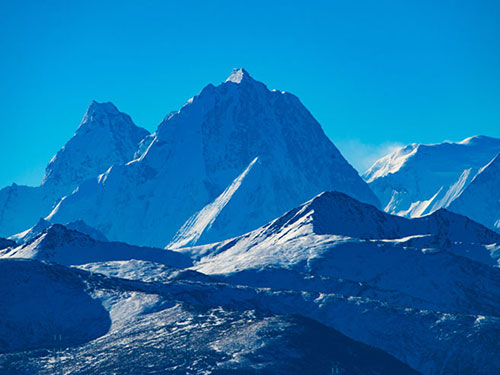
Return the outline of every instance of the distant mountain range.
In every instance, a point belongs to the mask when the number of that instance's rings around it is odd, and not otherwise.
[[[498,374],[500,370],[500,188],[500,140],[479,135],[457,143],[406,146],[377,161],[361,178],[322,131],[321,126],[294,95],[269,89],[242,69],[235,69],[224,83],[207,86],[179,110],[168,115],[152,135],[140,128],[110,103],[92,102],[75,134],[49,163],[40,187],[13,185],[0,190],[0,236],[0,263],[0,373],[143,374],[401,374]]]
[[[463,214],[495,230],[500,231],[500,196],[498,168],[500,149],[500,139],[482,136],[475,136],[456,143],[447,142],[433,145],[412,144],[401,148],[377,161],[363,176],[380,200],[385,211],[403,216],[414,217],[425,215],[445,207]]]

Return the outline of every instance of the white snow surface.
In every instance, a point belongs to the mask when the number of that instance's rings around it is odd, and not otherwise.
[[[191,217],[179,230],[175,235],[171,243],[166,248],[173,249],[190,245],[195,245],[198,240],[205,230],[206,228],[210,229],[210,227],[238,189],[246,176],[258,159],[257,156],[248,166],[241,175],[237,177],[215,201],[207,205],[200,211]]]
[[[385,211],[407,217],[416,217],[431,213],[441,208],[449,207],[465,190],[480,170],[500,152],[500,139],[483,136],[474,136],[457,143],[447,142],[433,145],[413,144],[404,147],[378,160],[363,176],[380,200]],[[488,217],[482,218],[476,215],[474,219],[482,224],[492,227]],[[488,193],[494,195],[498,188]]]
[[[245,75],[248,74],[244,69],[240,68],[241,69],[236,68],[232,71],[231,75],[227,78],[225,82],[231,82],[239,84],[241,83]]]
[[[479,171],[472,181],[458,198],[452,202],[449,208],[454,211],[467,216],[474,220],[482,223],[490,228],[500,232],[500,154],[498,154],[484,167]]]
[[[488,245],[500,243],[500,235],[465,217],[445,210],[440,210],[423,218],[409,219],[381,212],[375,207],[358,201],[342,193],[334,192],[325,192],[266,225],[245,235],[213,244],[177,249],[199,261],[194,269],[207,274],[234,272],[238,270],[272,265],[289,268],[299,264],[301,268],[309,265],[312,258],[320,257],[322,253],[336,247],[358,247],[362,249],[398,247],[415,249],[420,251],[426,248],[437,248],[491,266],[497,264],[496,259],[492,258]]]

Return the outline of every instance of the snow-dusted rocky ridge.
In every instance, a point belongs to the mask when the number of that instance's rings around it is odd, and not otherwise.
[[[76,265],[101,261],[114,261],[135,259],[153,261],[158,263],[182,268],[191,265],[191,259],[177,252],[163,250],[163,249],[140,247],[118,242],[105,242],[96,240],[88,235],[55,223],[42,230],[26,242],[18,246],[0,250],[0,258],[20,258],[35,259],[54,262],[67,265]]]
[[[41,218],[37,224],[27,230],[14,235],[9,237],[9,239],[14,241],[18,244],[24,244],[31,241],[37,237],[41,233],[53,224],[42,218]],[[99,231],[89,226],[82,220],[80,220],[73,222],[64,224],[64,227],[71,230],[74,230],[87,235],[98,241],[107,241],[106,237]]]
[[[310,201],[287,213],[265,226],[243,236],[210,245],[178,249],[198,260],[194,269],[205,274],[220,275],[242,281],[246,285],[273,287],[289,285],[308,289],[307,285],[317,291],[347,294],[384,300],[393,304],[450,312],[496,314],[500,311],[500,302],[490,305],[491,301],[500,298],[500,271],[490,268],[497,265],[497,251],[500,246],[500,235],[464,217],[445,211],[439,211],[429,216],[417,219],[407,219],[386,214],[369,205],[357,201],[344,194],[335,192],[321,194]]]
[[[500,139],[482,136],[470,137],[458,143],[444,143],[432,145],[412,144],[404,147],[378,160],[363,176],[380,200],[385,211],[403,216],[414,217],[423,215],[433,212],[438,209],[447,207],[460,196],[482,168],[490,162],[500,151]],[[490,218],[476,215],[474,219],[483,224],[492,227]],[[493,190],[484,193],[495,195],[498,191],[498,184],[492,183]],[[500,217],[498,209],[494,214]],[[456,211],[465,213],[467,211]]]
[[[88,179],[95,178],[100,174],[105,172],[112,164],[121,164],[132,160],[140,141],[149,134],[146,130],[135,126],[129,116],[118,111],[112,103],[99,103],[92,101],[80,125],[72,138],[61,148],[48,165],[41,186],[35,187],[22,186],[14,184],[0,190],[0,236],[8,236],[26,230],[36,224],[39,219],[49,214],[61,197],[72,192],[79,184]]]
[[[206,243],[242,234],[256,228],[324,190],[340,190],[366,202],[378,205],[377,198],[326,136],[318,123],[295,96],[289,93],[268,90],[265,85],[254,80],[245,70],[233,70],[227,81],[217,86],[209,85],[177,111],[168,115],[158,128],[153,139],[148,138],[139,154],[140,158],[125,165],[113,167],[97,181],[87,182],[60,203],[48,219],[61,223],[82,219],[91,226],[103,232],[109,239],[150,246],[165,246],[173,240],[177,246],[195,243]]]

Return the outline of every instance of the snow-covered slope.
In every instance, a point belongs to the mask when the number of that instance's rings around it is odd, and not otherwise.
[[[146,130],[135,126],[129,116],[118,111],[112,103],[99,103],[92,101],[79,127],[73,137],[58,152],[52,159],[46,169],[46,173],[41,186],[36,187],[20,186],[15,184],[0,190],[0,235],[7,236],[20,232],[35,225],[40,218],[49,214],[61,197],[72,192],[79,184],[90,178],[95,178],[100,174],[105,172],[112,164],[121,164],[132,160],[141,140],[149,134]]]
[[[480,170],[469,185],[463,192],[450,206],[450,210],[460,213],[469,217],[474,220],[481,222],[488,227],[500,232],[500,153],[493,160]]]
[[[251,374],[330,374],[334,371],[357,375],[372,374],[418,374],[413,370],[383,351],[353,340],[333,329],[308,318],[259,311],[237,303],[233,308],[213,307],[209,304],[193,304],[173,295],[184,289],[189,300],[199,287],[188,281],[157,285],[113,279],[56,265],[24,260],[0,260],[0,305],[2,309],[0,352],[0,370],[4,373],[25,373],[52,374],[56,373],[93,374],[129,373],[134,374],[170,373]],[[231,288],[222,291],[231,293]]]
[[[234,70],[227,81],[217,86],[209,85],[177,111],[169,114],[160,125],[153,140],[147,140],[147,150],[139,152],[140,158],[123,166],[113,167],[97,181],[84,184],[74,193],[63,200],[50,216],[50,220],[61,223],[81,219],[101,231],[110,239],[145,245],[165,246],[175,237],[182,245],[191,242],[205,243],[241,234],[256,228],[322,191],[334,189],[345,192],[361,200],[377,205],[378,201],[371,191],[323,132],[319,124],[295,96],[288,93],[268,90],[264,84],[256,81],[244,70]]]
[[[247,288],[240,286],[231,287],[219,284],[191,284],[189,288],[185,282],[168,284],[167,290],[175,297],[201,304],[239,309],[252,306],[275,313],[294,313],[312,318],[338,330],[350,337],[386,351],[425,374],[487,374],[492,375],[497,374],[500,367],[500,347],[496,336],[500,333],[500,319],[495,316],[453,314],[392,305],[371,299],[344,296],[336,294],[285,290],[276,290],[265,288]]]
[[[49,261],[67,265],[75,265],[101,261],[124,260],[135,259],[152,261],[171,266],[180,267],[188,267],[191,263],[189,258],[179,253],[161,249],[134,246],[118,242],[104,242],[96,240],[87,235],[58,224],[54,224],[43,230],[32,239],[24,244],[11,248],[0,250],[0,258],[25,258]]]
[[[440,208],[448,207],[467,187],[479,170],[500,152],[500,139],[483,136],[475,136],[456,143],[444,143],[432,145],[412,144],[401,148],[377,161],[363,176],[380,200],[385,211],[404,216],[414,217],[430,213]],[[474,219],[486,225],[482,220]]]
[[[326,336],[310,341],[305,338],[316,336],[315,332],[331,332],[325,327],[299,318],[296,322],[306,322],[298,330],[281,319],[280,314],[298,314],[316,320],[349,336],[392,353],[426,374],[495,374],[500,367],[498,337],[500,330],[500,320],[493,316],[463,315],[393,306],[371,299],[341,296],[337,294],[244,287],[218,283],[192,281],[188,278],[158,283],[149,283],[108,278],[73,270],[85,282],[87,293],[102,302],[111,319],[111,328],[107,334],[78,347],[70,347],[58,353],[32,352],[0,356],[0,364],[5,363],[12,369],[40,369],[37,373],[54,373],[60,368],[72,373],[94,373],[113,372],[148,373],[170,369],[185,374],[187,366],[194,373],[215,371],[216,365],[222,373],[250,370],[255,374],[260,367],[261,373],[305,373],[304,367],[288,367],[303,364],[311,373],[331,374],[331,367],[324,369],[322,362],[334,359],[340,369],[347,367],[351,357]],[[372,373],[372,356],[357,360],[361,371]],[[408,371],[386,358],[388,369],[378,369],[378,374],[390,373],[390,366],[404,374]],[[51,268],[51,277],[58,280],[72,279],[58,268]],[[310,349],[321,356],[311,358],[303,352]],[[346,341],[340,341],[356,355],[357,351]],[[8,282],[0,287],[13,289]],[[267,324],[259,324],[263,319],[269,319]],[[325,353],[326,346],[333,350]],[[304,333],[295,337],[296,332]]]
[[[0,296],[5,330],[2,337],[6,342],[17,340],[15,349],[63,347],[57,352],[33,351],[0,355],[0,368],[9,372],[28,371],[42,373],[66,372],[73,373],[146,373],[171,369],[180,373],[209,371],[236,372],[284,373],[301,374],[306,372],[331,374],[331,366],[349,370],[354,357],[358,367],[351,370],[377,374],[412,372],[384,354],[358,345],[320,324],[338,330],[349,337],[386,351],[426,374],[496,374],[500,366],[500,347],[496,338],[500,332],[500,320],[494,310],[491,315],[474,314],[413,308],[404,304],[396,305],[370,298],[338,293],[276,288],[257,288],[231,285],[200,278],[200,273],[172,271],[176,275],[169,278],[167,269],[159,265],[164,276],[159,280],[139,281],[132,269],[137,262],[127,265],[123,262],[116,268],[92,266],[93,270],[117,272],[121,276],[129,274],[131,280],[117,279],[52,264],[41,264],[35,260],[0,260]],[[81,323],[82,315],[98,306],[98,301],[109,315],[101,318],[108,330],[95,339],[77,333],[88,325]],[[16,322],[16,311],[30,306],[30,320],[37,329],[37,335],[19,340]],[[489,275],[489,285],[478,286],[486,280],[479,278],[476,288],[477,299],[484,307],[487,301],[498,305],[498,296],[484,295],[485,287],[498,290],[500,281]],[[57,320],[65,317],[58,309],[64,304],[84,307],[64,323]],[[472,262],[461,267],[479,266],[473,271],[477,276],[488,272],[498,276],[498,270]],[[43,287],[40,297],[50,294],[55,303],[45,304],[45,298],[32,300],[27,296]],[[60,332],[63,343],[54,343],[52,333],[55,329]],[[298,314],[317,321],[321,324],[302,318],[283,317],[282,314]],[[21,262],[30,265],[21,270],[7,262]],[[10,292],[19,297],[18,303],[10,304]],[[141,261],[139,269],[156,269]],[[94,312],[85,318],[93,318]],[[17,276],[11,277],[10,270]]]
[[[222,265],[214,257],[220,253],[237,262],[230,254],[238,249],[245,253],[245,263],[254,261],[266,264],[268,260],[273,259],[278,262],[292,263],[301,261],[303,256],[309,257],[312,249],[318,244],[322,246],[327,243],[338,240],[343,243],[345,239],[360,239],[372,244],[376,239],[386,243],[396,244],[409,242],[419,247],[439,248],[490,265],[497,264],[491,253],[492,244],[500,243],[500,235],[489,229],[463,216],[442,209],[421,218],[409,219],[385,213],[370,205],[358,201],[345,194],[337,192],[324,192],[300,206],[288,212],[266,225],[250,233],[218,243],[177,249],[205,263],[212,259],[215,267]],[[263,253],[252,260],[246,252],[248,248],[253,252],[260,248]],[[280,253],[280,248],[286,252]]]

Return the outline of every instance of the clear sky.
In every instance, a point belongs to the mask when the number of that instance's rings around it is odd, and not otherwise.
[[[44,1],[0,0],[0,138],[3,163],[0,169],[0,187],[11,183],[38,184],[48,161],[75,131],[90,101],[111,101],[122,111],[131,115],[135,123],[153,132],[167,113],[178,108],[207,84],[223,82],[234,67],[243,67],[255,78],[274,88],[295,93],[323,126],[327,134],[356,168],[363,169],[373,160],[396,145],[414,142],[435,143],[447,140],[456,141],[477,134],[500,137],[500,0],[450,1],[402,0],[261,1]]]

